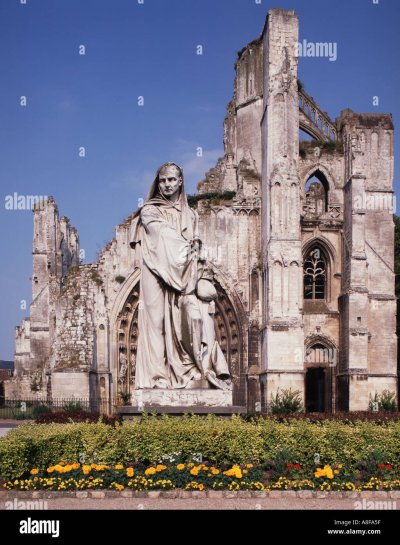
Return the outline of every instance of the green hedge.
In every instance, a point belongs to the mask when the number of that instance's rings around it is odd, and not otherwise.
[[[321,465],[341,463],[349,474],[356,469],[359,461],[366,459],[371,451],[379,449],[396,470],[400,471],[400,422],[388,422],[382,425],[370,422],[347,423],[329,420],[317,423],[300,420],[280,422],[273,418],[246,423],[239,417],[225,419],[212,416],[205,418],[194,416],[186,416],[182,418],[149,416],[113,427],[102,423],[92,424],[82,423],[37,425],[33,424],[24,424],[0,440],[0,476],[9,479],[18,478],[32,468],[44,469],[61,461],[88,463],[127,464],[131,462],[157,462],[167,455],[179,453],[179,461],[189,460],[196,453],[201,453],[204,459],[216,464],[251,463],[258,464],[274,458],[285,448],[293,453],[293,461],[309,466],[315,465],[315,454],[319,455]]]

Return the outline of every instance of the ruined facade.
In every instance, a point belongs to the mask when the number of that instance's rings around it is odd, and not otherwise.
[[[284,387],[300,391],[308,411],[367,410],[369,395],[386,390],[397,392],[396,345],[396,299],[394,294],[393,153],[393,123],[390,115],[357,114],[345,109],[335,123],[299,85],[297,74],[298,17],[291,11],[271,10],[261,36],[239,52],[233,98],[228,105],[224,128],[224,156],[199,185],[199,194],[192,201],[200,216],[200,230],[215,276],[218,298],[215,324],[217,338],[227,358],[234,381],[233,404],[251,411],[267,408],[272,395]],[[34,212],[33,273],[31,314],[16,331],[15,378],[6,386],[6,396],[30,397],[33,391],[42,398],[76,397],[104,401],[110,408],[120,391],[131,392],[135,387],[135,362],[138,332],[137,311],[140,299],[140,270],[134,267],[134,253],[130,248],[132,216],[117,228],[115,239],[104,249],[95,265],[80,265],[78,235],[65,218],[59,219],[56,203],[51,198]],[[300,129],[310,135],[314,140],[299,143]]]

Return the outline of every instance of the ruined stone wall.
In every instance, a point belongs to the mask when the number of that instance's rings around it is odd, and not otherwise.
[[[96,370],[97,364],[95,316],[97,303],[105,296],[101,292],[102,282],[95,264],[71,268],[64,282],[56,308],[56,335],[52,349],[51,359],[52,377],[52,397],[70,397],[90,398],[88,378],[83,376]]]
[[[349,393],[349,410],[364,410],[368,407],[369,395],[387,389],[397,392],[396,367],[396,356],[394,276],[394,234],[392,193],[393,173],[393,126],[390,116],[367,114],[355,114],[350,110],[345,110],[339,120],[346,153],[346,172],[348,179],[345,189],[345,212],[346,263],[344,274],[344,288],[343,305],[348,307],[346,312],[347,320],[342,327],[346,345],[346,370]]]
[[[238,56],[233,100],[228,104],[227,115],[224,124],[224,139],[225,155],[199,185],[199,194],[232,192],[236,195],[230,199],[222,198],[200,200],[198,208],[201,234],[208,258],[220,272],[228,278],[249,314],[249,318],[258,321],[261,317],[261,291],[257,286],[257,297],[254,296],[256,289],[250,287],[251,275],[257,274],[257,284],[260,280],[261,257],[261,232],[260,217],[261,195],[261,143],[260,124],[262,113],[263,73],[263,50],[261,40],[255,40],[243,49]]]
[[[70,224],[69,220],[64,217],[60,219],[57,206],[53,198],[49,197],[46,201],[41,201],[36,204],[33,211],[34,227],[32,250],[33,256],[32,287],[32,300],[29,319],[24,319],[20,327],[16,328],[15,380],[20,382],[21,396],[26,397],[31,395],[36,391],[36,395],[46,395],[47,390],[45,373],[50,367],[51,348],[56,337],[55,320],[55,310],[60,294],[61,284],[70,267],[79,265],[79,239],[76,231]],[[6,387],[6,396],[17,388],[11,382]],[[33,376],[34,391],[30,388]],[[28,379],[22,379],[26,374]]]
[[[325,341],[329,348],[337,350],[340,344],[339,324],[340,320],[338,304],[341,291],[342,252],[343,206],[343,175],[344,163],[343,148],[339,142],[335,147],[326,147],[320,142],[302,142],[300,146],[302,153],[299,164],[299,174],[301,186],[301,201],[302,205],[301,218],[303,257],[308,250],[316,245],[326,250],[326,254],[328,258],[327,285],[327,295],[325,303],[309,301],[303,301],[305,349],[313,342]],[[321,173],[328,184],[327,195],[326,212],[316,217],[308,213],[306,206],[306,183],[316,174]],[[333,356],[336,362],[339,355],[335,352]]]
[[[236,116],[236,136],[234,140],[236,144],[234,151],[235,158],[238,165],[243,158],[247,158],[250,163],[254,161],[255,170],[259,173],[261,172],[261,146],[260,123],[263,110],[263,49],[261,40],[256,40],[248,45],[239,55],[236,65],[236,73],[234,97],[234,105]]]

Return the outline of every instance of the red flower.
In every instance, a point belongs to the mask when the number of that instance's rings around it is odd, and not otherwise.
[[[300,468],[300,464],[295,464],[294,467],[295,470],[299,470]]]
[[[392,465],[391,464],[387,464],[385,468],[387,470],[391,470],[392,469]]]
[[[291,467],[294,465],[290,463],[289,464],[288,462],[287,467]]]
[[[383,468],[386,466],[383,464],[378,464],[378,468],[382,469]]]

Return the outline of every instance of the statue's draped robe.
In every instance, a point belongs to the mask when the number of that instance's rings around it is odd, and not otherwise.
[[[197,260],[191,250],[190,240],[185,239],[181,233],[182,213],[190,214],[189,220],[193,229],[196,219],[194,213],[179,203],[175,208],[161,204],[145,205],[141,212],[142,231],[141,236],[142,267],[141,286],[141,303],[139,311],[139,335],[136,368],[136,388],[185,388],[190,380],[202,378],[193,351],[202,347],[190,345],[199,338],[198,328],[201,328],[201,317],[196,298],[193,294],[196,286],[198,275]]]
[[[203,264],[199,261],[197,252],[193,251],[193,241],[198,239],[198,214],[189,207],[183,190],[177,203],[172,203],[156,193],[156,188],[154,184],[148,199],[143,207],[135,227],[132,245],[135,249],[137,263],[141,268],[141,292],[138,323],[139,331],[136,365],[136,388],[163,388],[167,389],[186,388],[192,380],[200,380],[203,374],[215,387],[226,387],[217,377],[229,378],[229,370],[223,354],[215,338],[213,318],[209,311],[210,304],[199,299],[196,294],[197,283],[203,271]],[[210,307],[215,308],[213,302]]]

